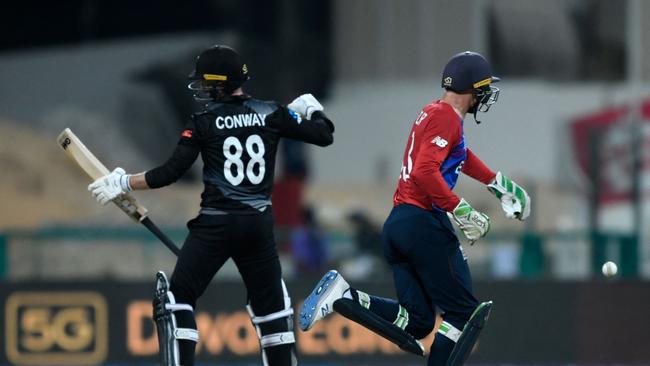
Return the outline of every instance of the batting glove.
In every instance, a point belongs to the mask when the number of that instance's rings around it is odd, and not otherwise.
[[[490,228],[490,220],[487,215],[476,210],[469,205],[467,201],[462,198],[460,202],[452,212],[448,213],[449,217],[453,219],[469,241],[471,245],[480,238],[486,235]]]
[[[500,172],[496,174],[495,180],[487,186],[488,190],[496,196],[501,202],[502,208],[507,218],[515,218],[521,221],[526,220],[530,214],[531,204],[531,200],[526,191],[509,178]]]
[[[287,107],[291,110],[309,120],[313,112],[318,111],[323,111],[324,108],[312,94],[303,94],[292,101]]]
[[[99,178],[89,185],[87,190],[91,191],[93,196],[100,204],[105,205],[120,195],[131,190],[129,181],[130,175],[126,174],[124,170],[120,167],[116,168],[109,174]]]

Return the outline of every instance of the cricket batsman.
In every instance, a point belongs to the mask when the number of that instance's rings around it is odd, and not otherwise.
[[[310,94],[303,94],[286,106],[273,101],[258,100],[244,93],[242,86],[249,78],[249,69],[241,56],[232,48],[217,44],[198,55],[188,87],[195,92],[195,99],[205,102],[204,110],[192,115],[181,135],[177,146],[167,163],[141,174],[127,174],[120,168],[92,183],[88,188],[102,205],[130,190],[159,188],[171,184],[181,177],[200,155],[204,163],[203,172],[204,187],[199,215],[188,222],[189,233],[186,239],[169,282],[163,272],[158,272],[153,305],[161,355],[161,366],[190,366],[194,364],[195,346],[199,339],[194,313],[196,303],[214,276],[228,259],[232,258],[240,273],[247,290],[247,309],[259,338],[263,364],[267,366],[297,366],[293,325],[293,309],[282,275],[274,237],[271,202],[276,152],[281,138],[290,138],[321,146],[330,145],[333,141],[334,124],[323,114],[323,106]]]
[[[490,230],[490,220],[487,215],[474,209],[466,199],[456,196],[452,191],[461,172],[486,185],[488,190],[498,198],[507,217],[524,221],[530,214],[530,198],[524,190],[501,172],[494,173],[465,145],[463,123],[467,114],[473,114],[476,121],[477,112],[487,112],[497,100],[500,90],[493,86],[499,79],[493,76],[489,64],[481,54],[467,51],[454,55],[445,66],[442,76],[443,97],[425,106],[416,118],[408,135],[401,172],[393,200],[394,206],[383,227],[383,248],[386,259],[392,268],[397,300],[377,297],[351,287],[337,271],[331,270],[323,277],[305,301],[299,315],[300,327],[306,331],[322,318],[335,311],[389,339],[407,351],[424,355],[424,348],[418,340],[428,335],[434,328],[437,311],[442,316],[442,321],[430,350],[427,366],[461,365],[467,359],[490,312],[491,302],[479,303],[474,294],[467,259],[451,222],[455,222],[460,230],[472,245]]]

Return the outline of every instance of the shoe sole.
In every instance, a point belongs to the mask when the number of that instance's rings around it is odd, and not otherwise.
[[[338,271],[331,270],[324,275],[314,289],[303,303],[299,317],[300,327],[303,331],[309,330],[315,322],[311,321],[315,318],[316,313],[320,310],[322,304],[321,300],[329,294],[334,286],[332,286],[339,276]]]

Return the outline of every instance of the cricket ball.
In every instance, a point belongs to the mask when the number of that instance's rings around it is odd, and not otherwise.
[[[614,262],[610,261],[608,261],[603,264],[602,268],[602,272],[605,277],[612,277],[616,275],[617,273],[617,266]]]

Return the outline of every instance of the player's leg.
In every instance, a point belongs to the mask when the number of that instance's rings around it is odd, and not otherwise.
[[[437,283],[426,286],[428,293],[435,298],[441,310],[443,321],[434,338],[428,362],[428,366],[439,366],[446,365],[453,350],[460,338],[463,330],[473,311],[478,304],[472,293],[468,268],[462,268],[467,266],[460,249],[456,249],[448,256],[449,266],[445,272],[420,270],[421,275],[425,278],[430,278],[434,276],[442,280]],[[458,301],[465,297],[466,301]]]
[[[408,314],[395,300],[371,295],[360,290],[351,287],[349,284],[337,270],[329,270],[321,279],[310,294],[304,301],[299,318],[301,329],[305,331],[310,329],[316,322],[330,314],[335,310],[333,304],[340,299],[348,299],[358,304],[362,308],[371,312],[385,320],[390,322],[403,329],[408,319]]]
[[[193,362],[194,345],[198,342],[199,336],[193,316],[193,307],[186,303],[178,303],[173,294],[169,289],[169,283],[164,272],[159,271],[156,276],[156,289],[153,302],[153,316],[156,326],[159,344],[161,366],[191,365]]]
[[[415,338],[404,330],[408,321],[408,312],[393,300],[374,296],[352,288],[349,285],[337,271],[331,270],[326,273],[303,303],[299,317],[301,328],[306,331],[311,328],[314,324],[334,311],[347,318],[369,329],[394,343],[404,350],[419,355],[424,355],[424,348]]]
[[[435,337],[431,350],[428,365],[440,366],[445,365],[460,336],[463,329],[472,314],[479,304],[473,293],[470,273],[466,258],[450,223],[444,213],[430,213],[414,207],[406,206],[401,209],[407,219],[397,222],[401,235],[392,238],[401,242],[402,251],[409,261],[428,300],[440,309],[443,322]]]
[[[403,324],[404,329],[411,334],[417,339],[421,339],[427,336],[434,328],[436,319],[435,306],[428,300],[421,287],[417,277],[411,268],[406,263],[393,263],[392,266],[394,281],[401,312],[406,312],[406,320]]]
[[[433,326],[435,318],[426,307],[426,302],[424,296],[408,266],[404,257],[392,247],[389,237],[384,233],[383,238],[385,255],[393,268],[395,282],[398,294],[403,296],[399,302],[395,300],[372,295],[351,287],[341,274],[335,270],[331,270],[324,275],[304,302],[301,311],[299,319],[302,330],[308,330],[318,321],[329,314],[334,310],[332,306],[335,301],[344,298],[350,299],[381,318],[403,329],[411,322],[411,328],[416,336],[426,330],[414,329],[414,324],[421,325],[415,327],[428,328],[428,332],[419,338],[426,336]],[[410,312],[400,303],[403,303],[412,308]],[[410,313],[414,314],[416,318],[412,320]]]
[[[414,248],[428,244],[427,239],[416,235],[412,232],[418,229],[417,224],[413,225],[412,211],[406,210],[399,206],[393,209],[383,225],[382,239],[384,255],[393,272],[393,278],[398,300],[401,308],[406,312],[407,319],[404,329],[418,339],[426,337],[433,329],[435,325],[436,315],[435,305],[427,295],[415,270],[411,265],[409,258],[409,254]]]
[[[422,355],[421,345],[413,339],[423,338],[430,333],[435,324],[435,309],[426,298],[415,274],[409,266],[405,256],[391,243],[390,234],[399,236],[403,234],[398,227],[393,229],[392,225],[385,225],[383,238],[385,255],[392,268],[399,301],[371,295],[350,286],[336,270],[329,271],[319,282],[303,304],[299,318],[302,330],[309,330],[315,323],[335,310],[344,316],[372,330],[394,342],[404,349]],[[394,222],[400,211],[393,211],[387,220],[387,224]],[[346,299],[357,304],[355,308]],[[394,327],[406,332],[398,332]],[[347,304],[344,309],[341,304]],[[366,310],[369,314],[365,314],[363,310]]]
[[[469,320],[465,325],[447,361],[446,366],[462,366],[469,356],[477,340],[489,317],[491,311],[492,303],[493,302],[489,301],[480,304],[472,314]]]
[[[271,211],[260,215],[240,216],[237,225],[241,234],[237,243],[237,247],[233,249],[233,259],[239,270],[248,292],[248,301],[247,308],[260,341],[263,362],[264,366],[297,366],[297,359],[295,351],[295,336],[293,330],[293,310],[288,292],[281,276],[281,268],[273,235]],[[249,230],[253,226],[257,230]]]
[[[197,328],[194,316],[196,301],[203,293],[214,275],[218,271],[228,258],[226,246],[222,245],[227,225],[223,222],[223,218],[201,215],[189,223],[190,232],[181,251],[172,275],[171,281],[168,285],[164,274],[157,275],[157,290],[154,299],[154,319],[156,323],[160,346],[162,366],[190,366],[194,364],[194,355],[196,343],[198,339]]]
[[[419,283],[417,276],[407,263],[390,261],[397,296],[397,300],[371,295],[357,289],[351,288],[342,297],[350,297],[364,308],[370,311],[385,320],[404,330],[416,339],[421,339],[427,336],[433,329],[435,325],[435,308],[427,299]]]
[[[473,294],[471,274],[467,263],[467,259],[461,246],[457,244],[450,247],[448,256],[449,270],[449,276],[445,282],[442,289],[430,289],[438,294],[446,292],[447,296],[441,296],[437,301],[443,312],[442,316],[443,322],[434,339],[429,365],[461,366],[469,356],[489,316],[492,305],[491,301],[479,304]],[[441,276],[438,272],[437,276]]]
[[[388,256],[393,269],[394,278],[399,301],[371,295],[351,287],[336,270],[331,270],[322,278],[303,304],[299,318],[302,330],[308,330],[318,321],[329,314],[334,310],[347,318],[360,324],[397,344],[401,349],[420,355],[424,355],[424,348],[416,339],[423,338],[430,333],[435,324],[435,313],[433,308],[427,300],[412,270],[403,262],[398,262],[399,254],[395,253]]]

